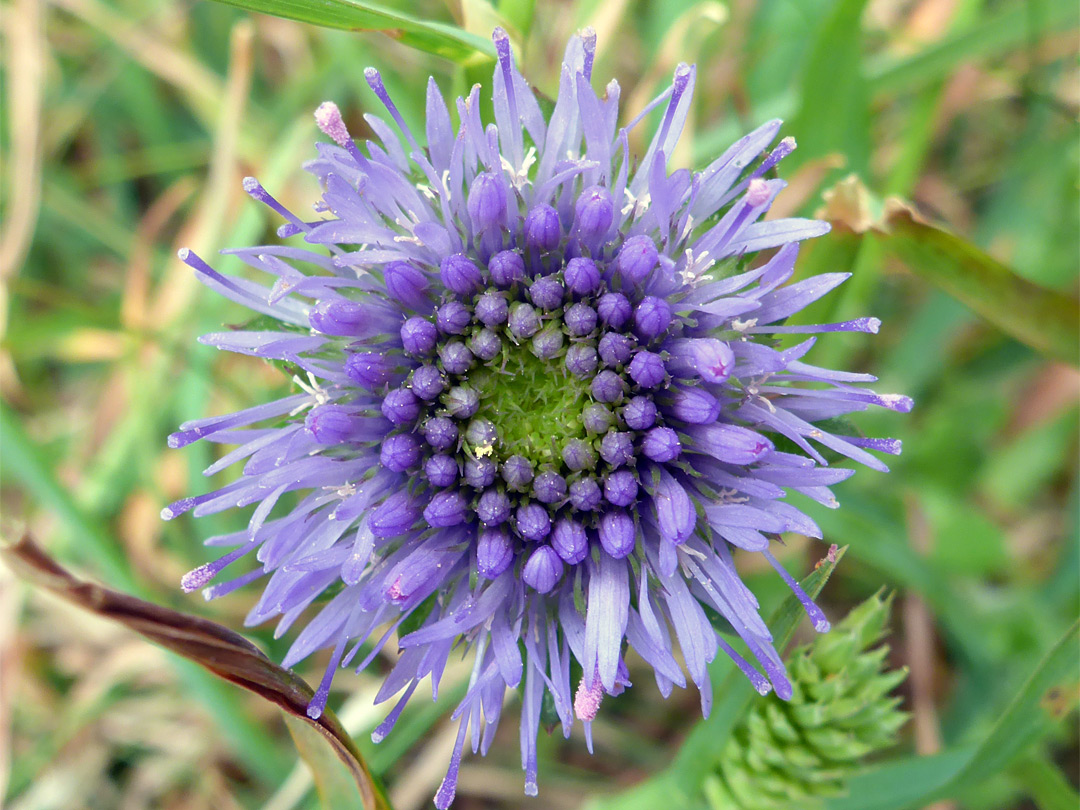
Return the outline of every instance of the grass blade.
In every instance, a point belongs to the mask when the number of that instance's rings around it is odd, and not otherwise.
[[[1064,295],[1040,287],[1020,277],[1009,268],[959,236],[919,220],[906,206],[888,203],[882,243],[886,251],[902,261],[914,274],[938,286],[1013,337],[1039,351],[1075,365],[1080,363],[1080,303]]]
[[[375,3],[352,0],[325,0],[315,3],[305,0],[217,0],[222,3],[252,11],[324,27],[355,31],[360,30],[381,31],[411,47],[458,62],[469,61],[479,57],[494,57],[494,49],[491,41],[463,30],[453,25],[419,18],[398,10]]]

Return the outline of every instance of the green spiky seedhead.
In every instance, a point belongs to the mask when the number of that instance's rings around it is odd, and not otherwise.
[[[886,670],[887,644],[871,648],[884,634],[892,598],[878,593],[855,608],[830,632],[795,652],[790,662],[794,693],[787,703],[773,696],[755,703],[722,752],[716,767],[703,787],[712,810],[810,810],[821,806],[821,799],[843,793],[847,779],[867,756],[891,746],[908,715],[897,708],[901,700],[890,693],[906,678],[906,669]]]

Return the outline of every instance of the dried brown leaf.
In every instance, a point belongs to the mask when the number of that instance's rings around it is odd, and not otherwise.
[[[15,544],[0,546],[0,555],[15,573],[29,582],[101,617],[119,623],[171,651],[198,664],[217,676],[247,689],[279,707],[286,715],[307,725],[326,742],[345,766],[356,785],[359,797],[367,810],[389,810],[389,805],[382,787],[372,776],[359,750],[332,712],[326,710],[317,721],[307,717],[306,708],[313,695],[312,689],[299,677],[271,661],[256,647],[241,636],[210,620],[176,611],[76,578],[52,558],[27,535]]]

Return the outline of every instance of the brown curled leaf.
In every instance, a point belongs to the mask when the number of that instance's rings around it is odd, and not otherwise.
[[[327,709],[317,721],[307,717],[306,708],[313,695],[311,687],[298,676],[274,663],[249,641],[236,633],[210,620],[172,610],[77,578],[59,564],[27,535],[16,543],[0,545],[0,557],[23,579],[103,618],[119,623],[173,652],[198,664],[217,676],[247,689],[279,707],[285,714],[295,738],[297,726],[307,727],[309,739],[321,738],[333,750],[355,784],[356,797],[366,810],[389,810],[390,806],[382,787],[372,775],[356,745],[332,712]],[[315,773],[317,786],[321,783],[316,764],[311,761],[311,746],[307,744],[301,752]]]

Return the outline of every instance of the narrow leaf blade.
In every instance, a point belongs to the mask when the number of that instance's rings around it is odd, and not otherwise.
[[[395,8],[358,0],[323,0],[317,3],[306,0],[217,0],[222,3],[251,11],[330,28],[354,31],[380,31],[411,47],[458,62],[466,61],[480,57],[494,57],[494,49],[491,41],[463,30],[453,25],[419,18]]]
[[[1080,363],[1080,303],[1065,295],[1042,288],[1020,277],[1009,268],[959,236],[921,221],[905,206],[890,201],[881,241],[886,251],[900,260],[916,275],[938,286],[1011,336],[1039,351],[1076,365]]]

